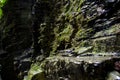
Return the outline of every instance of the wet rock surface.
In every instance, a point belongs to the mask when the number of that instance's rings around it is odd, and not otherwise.
[[[58,1],[56,0],[52,2],[48,1],[47,2],[45,1],[38,0],[35,5],[36,17],[39,22],[40,28],[39,44],[43,50],[45,54],[53,54],[60,50],[62,50],[70,48],[87,47],[92,46],[92,48],[90,52],[119,52],[119,44],[115,42],[119,42],[119,37],[120,27],[119,20],[120,12],[118,7],[120,3],[120,1],[118,0],[108,0],[104,1],[100,0],[91,0],[77,1],[79,0],[71,1],[73,0],[65,1],[61,1],[63,0]],[[41,12],[45,14],[37,14]],[[97,50],[98,46],[101,49]],[[51,32],[50,34],[46,34],[49,32]],[[53,5],[50,7],[51,3]],[[110,46],[108,45],[110,42]],[[44,6],[47,5],[46,7]],[[48,46],[49,44],[49,48]]]
[[[11,73],[6,73],[11,69],[17,78],[21,79],[25,79],[28,72],[28,79],[26,80],[106,80],[109,74],[111,75],[112,73],[119,74],[119,67],[120,45],[120,8],[119,10],[120,1],[118,0],[79,0],[37,0],[34,2],[36,0],[17,0],[15,1],[9,1],[3,9],[5,15],[0,22],[0,29],[1,33],[0,37],[1,39],[0,48],[1,48],[8,52],[8,54],[1,54],[0,52],[0,64],[2,64],[2,73],[1,78],[5,74],[4,77]],[[34,50],[38,50],[38,53],[34,54],[35,56],[35,61],[37,61],[37,66],[35,62],[32,66],[31,63],[31,57],[33,56]],[[38,44],[32,49],[30,48],[33,43]],[[31,29],[32,25],[35,30]],[[31,23],[33,20],[34,24]],[[12,80],[18,80],[16,79],[11,79]],[[31,68],[29,72],[30,65]],[[34,20],[31,16],[33,16]],[[5,57],[5,59],[1,57]],[[4,60],[6,61],[4,64]],[[8,76],[11,77],[13,76]]]
[[[42,23],[40,23],[40,39],[39,41],[42,48],[45,53],[49,53],[51,54],[49,55],[54,57],[49,57],[40,63],[38,59],[38,65],[37,67],[34,63],[29,72],[28,77],[31,80],[37,79],[36,80],[42,79],[45,80],[106,80],[110,78],[109,75],[110,75],[116,71],[115,75],[119,74],[119,63],[116,64],[116,62],[119,62],[120,58],[120,43],[119,45],[120,39],[120,16],[120,9],[117,7],[120,5],[120,1],[118,0],[83,0],[85,1],[79,0],[71,0],[67,1],[59,0],[61,1],[55,0],[53,2],[47,1],[49,0],[45,1],[37,0],[38,4],[36,4],[36,10],[38,8],[40,12],[45,13],[42,17],[39,14],[37,18],[42,20]],[[47,5],[47,10],[44,6],[40,6],[44,4]],[[52,33],[48,34],[49,30]],[[50,9],[51,13],[48,13]],[[118,79],[116,77],[116,75],[114,79]],[[51,8],[50,4],[52,4]]]
[[[43,78],[44,76],[44,79],[42,80],[49,80],[47,79],[52,80],[109,80],[108,77],[109,73],[111,72],[112,75],[112,71],[116,71],[119,75],[119,73],[115,68],[115,62],[119,62],[120,61],[120,57],[108,57],[110,56],[106,57],[98,57],[90,56],[75,58],[77,57],[69,57],[53,56],[55,57],[50,57],[46,59],[43,63],[41,67],[43,69],[41,69],[42,71],[33,75],[30,76],[32,76],[30,80],[34,80],[34,79],[38,80]],[[29,74],[33,74],[32,68],[29,73]],[[40,69],[40,64],[37,66],[39,66],[38,69]],[[41,76],[42,74],[42,78]]]

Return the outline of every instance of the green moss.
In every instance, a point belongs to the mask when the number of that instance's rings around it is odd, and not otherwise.
[[[37,63],[35,63],[31,65],[31,68],[28,74],[28,78],[27,76],[24,80],[45,80],[45,76],[43,68],[42,69],[43,64]]]
[[[50,6],[49,6],[51,10],[50,14],[46,15],[44,15],[43,19],[47,17],[50,19],[48,21],[44,20],[44,21],[41,25],[40,23],[40,34],[41,34],[39,38],[39,43],[42,43],[41,48],[45,48],[44,52],[45,51],[49,51],[53,54],[58,48],[58,47],[63,46],[65,46],[66,49],[69,45],[69,48],[75,46],[75,44],[70,44],[75,42],[72,40],[77,37],[77,38],[81,37],[81,35],[83,36],[82,34],[85,33],[88,31],[82,32],[83,33],[80,35],[79,35],[82,30],[78,32],[78,29],[83,26],[87,24],[85,23],[86,24],[83,23],[82,25],[83,20],[84,20],[82,16],[84,16],[80,14],[81,10],[81,4],[82,4],[84,0],[68,0],[70,1],[66,0],[61,0],[57,1],[59,0],[50,1],[46,0],[46,1],[44,1],[38,0],[44,3],[47,3],[45,2],[47,1],[48,4],[50,4]],[[41,26],[43,24],[45,24],[45,26]],[[53,23],[50,22],[53,21]],[[51,32],[50,33],[50,34],[47,33]],[[86,33],[85,36],[87,35]],[[46,10],[45,12],[47,12]],[[77,36],[76,35],[77,32]],[[64,49],[63,47],[62,49]],[[64,45],[61,45],[62,44]],[[49,49],[48,48],[49,46]]]
[[[70,38],[70,36],[73,30],[71,25],[70,24],[68,25],[67,26],[59,35],[57,39],[59,40],[57,41],[63,41],[64,40],[68,42]]]
[[[63,29],[65,30],[61,31],[63,32],[57,33],[58,29],[56,27],[54,30],[55,32],[53,33],[57,34],[55,36],[55,40],[53,46],[53,53],[55,51],[60,44],[61,41],[69,42],[71,33],[72,33],[73,29],[71,25],[70,24],[66,26],[67,27]]]
[[[95,43],[94,45],[93,52],[96,53],[101,51],[100,48],[101,48],[101,44],[97,43],[98,44]],[[104,51],[104,50],[103,49],[103,51]]]
[[[43,72],[39,73],[33,76],[31,80],[46,80],[45,75],[45,74],[46,73]]]
[[[90,33],[94,30],[91,28],[86,29],[84,28],[80,27],[78,32],[76,34],[76,39],[80,39],[89,37]]]

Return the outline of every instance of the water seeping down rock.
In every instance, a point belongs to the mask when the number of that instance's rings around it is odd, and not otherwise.
[[[17,78],[21,79],[30,80],[87,80],[105,80],[109,79],[109,75],[113,74],[112,72],[119,74],[119,66],[120,44],[120,16],[120,12],[119,8],[120,2],[119,0],[32,0],[24,0],[10,1],[8,0],[8,4],[3,8],[4,16],[0,25],[1,31],[3,35],[1,38],[2,44],[2,49],[8,51],[9,55],[12,55],[14,62],[15,66],[15,70],[17,74]],[[34,57],[34,61],[37,61],[31,65],[31,59],[31,58]],[[118,64],[116,69],[116,63]],[[29,71],[27,75],[28,69]]]

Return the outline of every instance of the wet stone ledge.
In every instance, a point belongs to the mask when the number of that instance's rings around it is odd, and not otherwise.
[[[38,67],[39,69],[42,68],[41,71],[33,75],[32,76],[31,80],[112,80],[110,79],[108,78],[112,77],[114,76],[108,76],[112,74],[112,72],[119,74],[119,69],[120,69],[119,65],[120,57],[115,57],[105,56],[97,57],[93,56],[77,57],[69,57],[57,56],[53,56],[55,57],[50,57],[46,59],[46,60],[42,62],[42,66],[40,68],[40,66]],[[33,74],[31,73],[35,71],[29,71],[29,74]],[[113,80],[116,80],[117,78],[116,76]]]

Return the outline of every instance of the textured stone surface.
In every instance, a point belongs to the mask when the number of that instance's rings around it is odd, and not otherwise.
[[[120,60],[119,58],[115,58],[115,57],[113,58],[108,56],[108,57],[79,57],[80,58],[72,57],[67,57],[53,56],[55,57],[50,57],[45,60],[41,65],[37,63],[33,65],[30,71],[29,70],[29,75],[27,79],[32,80],[41,80],[39,79],[46,80],[107,80],[108,74],[110,78],[109,72],[110,73],[111,72],[112,74],[112,71],[117,71],[114,68],[114,64],[115,62]]]
[[[120,12],[118,6],[120,5],[120,1],[118,0],[105,0],[107,1],[99,0],[67,0],[69,1],[63,0],[59,0],[50,1],[48,0],[44,1],[38,0],[36,10],[39,9],[37,13],[42,12],[42,18],[39,13],[38,15],[38,19],[42,19],[42,23],[40,23],[40,28],[39,45],[41,45],[42,51],[43,52],[51,55],[51,56],[55,55],[55,57],[49,57],[42,62],[40,62],[38,58],[38,60],[39,66],[38,64],[35,70],[35,66],[32,66],[27,79],[34,80],[34,79],[38,80],[42,78],[44,80],[97,80],[107,80],[110,74],[111,76],[112,71],[116,71],[114,67],[115,67],[114,63],[118,60],[119,62],[119,57],[120,47],[119,43],[120,41],[119,36],[120,38],[120,27],[119,20]],[[35,74],[31,71],[37,71],[39,72]],[[117,57],[118,55],[118,58],[114,58],[114,59],[111,57]],[[46,8],[43,6],[47,5],[47,7]],[[41,4],[42,6],[43,4],[42,9],[41,8]]]
[[[119,52],[119,44],[115,42],[119,42],[118,36],[119,36],[120,29],[119,22],[119,9],[117,8],[120,3],[118,0],[112,1],[105,1],[97,0],[93,1],[87,0],[78,0],[72,1],[74,0],[64,1],[60,0],[60,1],[55,0],[53,1],[44,1],[38,0],[36,9],[37,11],[37,8],[43,8],[38,10],[38,13],[41,12],[45,13],[41,15],[44,15],[41,17],[39,13],[38,18],[42,19],[42,23],[40,23],[40,30],[39,43],[44,52],[44,53],[51,54],[56,54],[56,51],[71,48],[77,49],[83,47],[87,47],[92,46],[91,52]],[[98,47],[102,48],[97,50],[97,46]],[[43,6],[48,5],[46,8]],[[111,43],[110,44],[110,45],[107,44]],[[107,50],[104,49],[106,48]],[[49,31],[49,35],[48,33]]]
[[[105,73],[114,70],[114,60],[107,57],[101,58],[103,56],[119,56],[120,50],[120,8],[119,10],[120,0],[105,0],[107,1],[101,0],[38,0],[33,4],[32,0],[20,0],[12,1],[8,0],[8,2],[4,8],[3,6],[3,11],[4,15],[0,22],[0,34],[1,32],[0,39],[1,37],[0,44],[0,49],[3,49],[9,52],[10,56],[12,55],[12,59],[16,60],[15,64],[18,70],[17,74],[19,74],[18,77],[23,78],[24,73],[26,74],[30,65],[31,55],[35,49],[35,46],[32,52],[28,52],[31,50],[31,46],[34,40],[31,40],[35,37],[31,35],[33,31],[32,27],[31,20],[33,20],[35,23],[34,27],[37,27],[37,32],[36,36],[37,42],[34,42],[38,44],[38,50],[44,55],[36,56],[36,61],[38,61],[38,65],[33,64],[31,67],[32,71],[29,75],[27,75],[31,77],[27,80],[33,79],[31,80],[39,80],[41,77],[43,80],[47,79],[54,80],[92,80],[96,79],[101,80],[105,80],[107,74]],[[50,56],[57,55],[62,57],[52,57],[42,60],[46,57]],[[97,62],[101,64],[96,68],[93,64]],[[31,13],[34,14],[34,19],[31,19]],[[111,66],[109,71],[108,65]],[[33,13],[32,11],[32,7],[34,8]],[[109,60],[112,63],[108,64]],[[96,61],[100,59],[100,62]],[[43,64],[40,67],[39,64]],[[42,66],[44,63],[44,69]],[[34,75],[32,78],[30,75]],[[25,67],[25,70],[22,68]],[[41,53],[37,53],[38,55]],[[27,64],[27,66],[24,65]],[[85,64],[85,69],[84,67]]]

